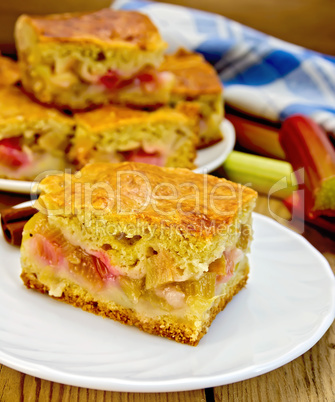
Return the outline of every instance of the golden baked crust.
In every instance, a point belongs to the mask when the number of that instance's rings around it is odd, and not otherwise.
[[[248,277],[249,267],[246,263],[244,270],[234,281],[232,285],[228,287],[226,293],[217,299],[214,304],[208,312],[207,320],[202,323],[201,329],[196,331],[190,323],[186,324],[174,321],[171,317],[163,317],[159,320],[147,317],[143,320],[131,309],[124,308],[116,305],[115,309],[111,309],[107,304],[96,299],[87,292],[81,290],[79,294],[69,287],[64,290],[61,297],[50,296],[57,300],[61,301],[95,314],[112,319],[127,325],[133,325],[148,333],[171,339],[181,343],[193,346],[197,346],[200,340],[207,332],[211,324],[219,312],[221,312],[231,300],[246,284]],[[39,281],[35,273],[22,272],[21,277],[26,287],[37,291],[43,294],[48,294],[49,290],[48,287]]]
[[[22,122],[50,119],[56,120],[63,123],[69,124],[73,124],[72,119],[69,117],[54,109],[45,107],[33,101],[17,87],[9,86],[8,87],[0,88],[0,127],[3,125],[18,124],[22,124]]]
[[[196,113],[192,114],[191,106],[187,111],[187,107],[183,108],[184,114],[178,112],[177,110],[169,108],[161,108],[155,111],[150,112],[142,110],[129,108],[124,106],[114,105],[107,105],[92,111],[81,113],[77,113],[75,116],[75,120],[81,125],[86,127],[92,131],[99,131],[129,124],[139,124],[145,122],[154,124],[161,121],[171,121],[178,122],[176,121],[186,122],[187,120],[186,113],[190,114],[192,117],[196,117]]]
[[[222,91],[222,85],[218,76],[215,70],[200,54],[189,52],[183,49],[181,49],[174,54],[165,56],[165,59],[161,65],[160,70],[172,72],[175,75],[176,81],[172,91],[173,94],[194,97],[207,94],[220,94]]]
[[[18,26],[23,22],[28,24],[34,29],[38,36],[39,42],[95,43],[107,47],[130,46],[146,50],[153,50],[159,48],[165,48],[166,44],[160,37],[158,30],[146,15],[133,11],[118,11],[110,9],[103,9],[98,11],[87,13],[74,13],[56,14],[44,16],[36,16],[22,15],[18,21]]]
[[[88,165],[81,170],[79,174],[72,176],[67,174],[47,177],[41,183],[42,194],[37,207],[41,209],[45,207],[50,211],[57,210],[59,215],[91,213],[95,215],[103,213],[104,220],[131,223],[135,223],[139,220],[150,225],[164,225],[168,227],[181,228],[196,237],[211,238],[216,234],[218,227],[224,227],[227,232],[229,226],[236,222],[253,208],[257,194],[254,190],[232,182],[209,175],[196,174],[186,169],[176,168],[165,168],[139,163],[125,162],[116,164],[99,163]],[[80,196],[89,186],[95,186],[89,197]],[[71,197],[64,197],[64,187]]]
[[[0,87],[5,86],[9,86],[14,84],[19,81],[20,77],[19,68],[18,64],[16,62],[9,58],[0,56]]]

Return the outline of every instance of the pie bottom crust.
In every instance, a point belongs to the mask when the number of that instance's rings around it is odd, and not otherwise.
[[[245,285],[248,279],[249,267],[247,262],[241,270],[237,271],[233,279],[227,284],[225,293],[216,299],[212,307],[207,311],[206,320],[202,322],[200,326],[191,322],[183,323],[171,315],[167,315],[153,318],[142,316],[131,309],[122,307],[115,304],[115,308],[111,308],[111,303],[99,301],[84,289],[75,284],[66,287],[60,297],[50,296],[56,299],[80,308],[88,312],[115,320],[127,325],[132,325],[137,327],[145,332],[174,340],[180,343],[196,346],[200,340],[207,332],[211,324],[219,312],[222,311],[231,300]],[[44,294],[50,293],[48,287],[39,281],[36,274],[31,272],[22,272],[21,277],[26,287],[32,289]]]

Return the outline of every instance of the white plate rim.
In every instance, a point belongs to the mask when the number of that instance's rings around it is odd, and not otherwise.
[[[205,152],[212,152],[220,149],[220,156],[213,160],[193,170],[196,173],[208,174],[218,168],[226,159],[230,153],[233,149],[235,145],[236,138],[235,129],[232,123],[228,120],[224,119],[220,126],[224,137],[221,141],[207,148],[202,149],[197,151],[198,155]],[[194,162],[197,163],[197,160]]]
[[[119,379],[93,378],[88,376],[61,372],[42,365],[25,361],[6,354],[0,350],[0,362],[5,365],[13,369],[47,380],[61,383],[69,385],[108,391],[125,392],[173,392],[193,390],[224,385],[252,378],[271,371],[284,365],[298,357],[307,351],[318,342],[328,329],[332,323],[335,317],[335,282],[334,275],[325,257],[317,250],[304,238],[293,231],[283,226],[274,220],[260,214],[254,212],[254,217],[283,231],[289,236],[293,237],[300,242],[319,258],[320,264],[317,269],[323,269],[325,274],[329,276],[329,282],[332,286],[332,302],[327,315],[325,315],[320,325],[310,338],[301,343],[288,352],[270,362],[250,367],[223,375],[213,375],[197,377],[191,377],[171,380],[149,381],[123,380]],[[32,202],[28,201],[17,206],[22,207],[27,205]]]
[[[225,160],[233,149],[235,144],[236,136],[234,127],[231,122],[226,119],[224,119],[220,126],[224,136],[223,140],[207,148],[197,151],[197,155],[202,154],[205,152],[214,151],[220,151],[221,152],[220,156],[209,162],[193,170],[196,173],[209,173],[213,171],[219,167]],[[14,193],[25,194],[30,194],[32,190],[33,182],[29,181],[25,181],[0,178],[0,191],[10,192]]]

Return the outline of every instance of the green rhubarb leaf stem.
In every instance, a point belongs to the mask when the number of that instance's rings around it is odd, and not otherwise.
[[[228,179],[245,185],[248,185],[260,193],[267,194],[271,191],[274,185],[282,189],[272,194],[279,198],[287,198],[297,187],[296,181],[291,164],[287,162],[261,156],[249,154],[237,151],[233,151],[228,157],[223,165],[223,168]]]

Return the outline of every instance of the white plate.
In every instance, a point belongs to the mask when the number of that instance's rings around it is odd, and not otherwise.
[[[0,268],[1,272],[0,291],[0,362],[10,367],[31,375],[58,382],[77,386],[107,390],[133,392],[157,392],[190,390],[222,385],[254,377],[283,365],[305,352],[319,340],[332,323],[335,313],[335,293],[334,276],[325,258],[303,238],[266,217],[254,213],[255,236],[251,254],[251,274],[246,288],[242,290],[216,319],[207,334],[196,348],[144,333],[135,328],[93,315],[25,288],[19,278],[20,273],[19,250],[0,240]]]
[[[235,130],[232,124],[228,120],[224,120],[221,124],[221,128],[224,135],[224,139],[218,143],[207,148],[198,151],[195,164],[199,167],[193,171],[197,173],[209,173],[218,168],[225,160],[234,147],[236,138],[235,135]],[[0,179],[0,191],[4,191],[27,194],[31,193],[32,181],[25,181],[5,179]]]
[[[234,127],[231,122],[226,119],[221,123],[221,129],[224,137],[222,141],[207,148],[197,151],[197,157],[194,163],[199,167],[193,171],[199,173],[204,173],[206,174],[211,172],[218,168],[225,160],[233,149],[235,144],[236,137],[235,136],[235,131]]]

